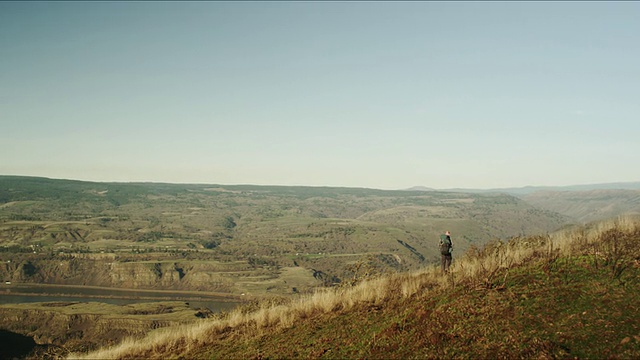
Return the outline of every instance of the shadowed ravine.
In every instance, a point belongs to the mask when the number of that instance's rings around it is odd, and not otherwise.
[[[0,329],[0,359],[4,359],[21,358],[33,352],[37,345],[33,338],[5,330]]]

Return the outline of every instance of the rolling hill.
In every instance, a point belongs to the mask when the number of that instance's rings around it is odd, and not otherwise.
[[[582,223],[611,218],[624,214],[636,214],[640,213],[640,190],[606,189],[598,190],[572,191],[540,191],[522,196],[522,199],[536,207],[559,213],[577,220]]]
[[[361,273],[384,273],[419,269],[438,260],[436,243],[439,233],[448,229],[453,232],[456,253],[461,254],[472,245],[480,246],[491,240],[549,232],[567,224],[568,218],[553,212],[535,207],[510,194],[480,194],[453,192],[395,191],[353,188],[137,183],[100,183],[26,177],[0,176],[0,250],[13,254],[11,264],[0,268],[0,275],[11,281],[129,288],[206,290],[238,295],[291,294],[308,291],[318,286],[336,284],[357,277]]]

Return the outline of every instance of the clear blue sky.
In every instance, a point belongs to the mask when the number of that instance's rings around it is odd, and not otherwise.
[[[582,184],[640,180],[640,2],[77,2],[0,2],[0,174],[102,181],[141,181],[195,183],[335,186],[399,189],[418,185],[437,188],[486,188]]]

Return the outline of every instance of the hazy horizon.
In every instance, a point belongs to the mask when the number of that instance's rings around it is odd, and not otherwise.
[[[481,191],[511,189],[514,190],[520,189],[524,190],[530,188],[580,188],[584,187],[588,189],[640,189],[640,181],[617,182],[597,183],[588,183],[561,185],[528,185],[508,187],[490,188],[455,187],[445,188],[438,188],[421,185],[416,185],[403,188],[384,189],[380,188],[360,186],[340,186],[318,185],[291,185],[271,184],[249,183],[226,183],[204,182],[181,182],[159,181],[119,181],[97,180],[90,180],[74,178],[62,178],[34,175],[8,174],[0,174],[0,177],[4,176],[9,177],[26,177],[41,178],[53,180],[103,183],[120,184],[161,184],[184,185],[201,185],[224,186],[257,186],[308,187],[345,188],[356,188],[376,190],[397,190],[401,191],[406,190],[424,190],[447,191],[462,191],[466,190],[475,191]],[[617,187],[615,185],[622,185]]]
[[[640,180],[640,141],[640,103],[640,47],[633,45],[640,34],[640,2],[0,2],[0,174],[91,181],[354,187],[395,190],[421,186],[439,189],[466,188],[483,189],[635,182]]]

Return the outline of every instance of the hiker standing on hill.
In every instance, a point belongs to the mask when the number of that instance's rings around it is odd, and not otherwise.
[[[441,257],[441,268],[443,273],[448,273],[452,260],[452,242],[450,232],[447,230],[444,234],[440,235],[440,244],[439,242]]]

